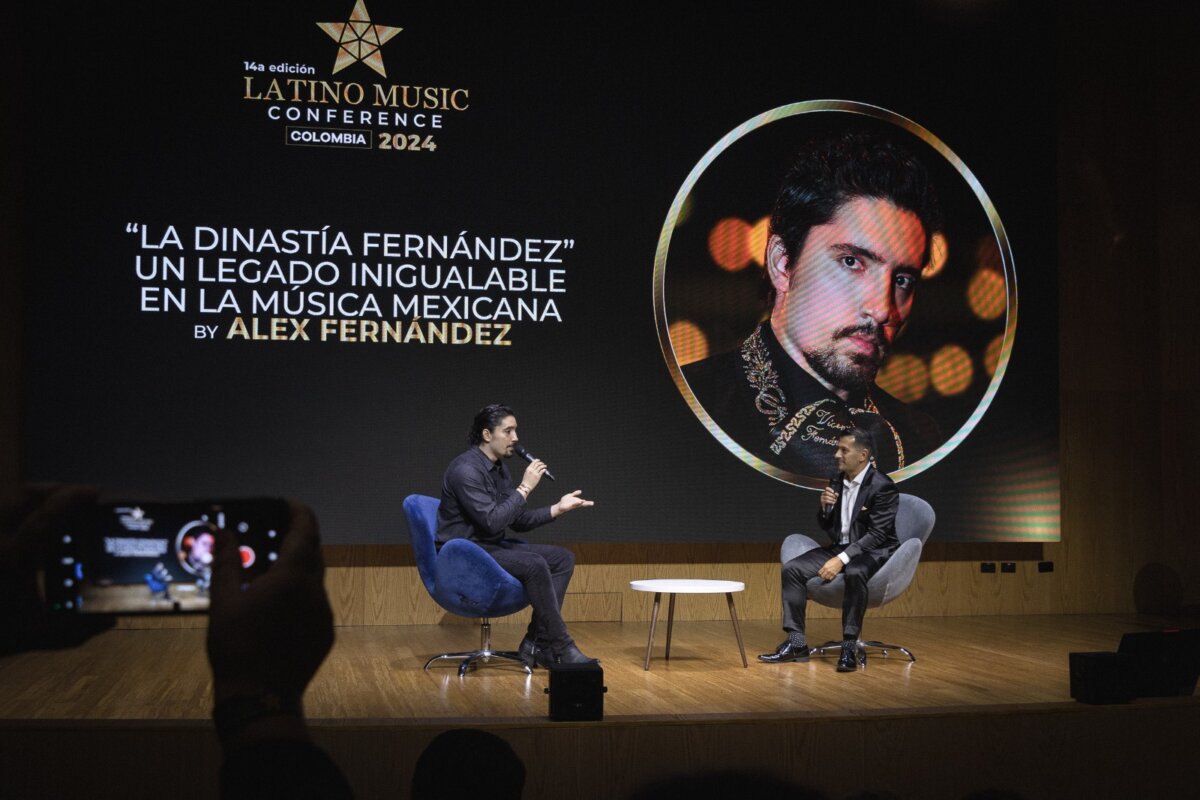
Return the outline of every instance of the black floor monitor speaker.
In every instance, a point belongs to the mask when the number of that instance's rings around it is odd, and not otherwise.
[[[1172,629],[1127,633],[1123,635],[1117,652],[1070,653],[1070,696],[1080,702],[1098,704],[1127,702],[1134,698],[1151,697],[1189,696],[1194,693],[1200,673],[1200,629],[1183,630]]]
[[[1127,633],[1123,635],[1118,648],[1119,653],[1130,656],[1134,661],[1133,690],[1136,697],[1191,696],[1195,690],[1200,672],[1200,629],[1170,629]]]
[[[1125,654],[1110,652],[1071,652],[1069,656],[1070,696],[1080,702],[1090,704],[1112,704],[1130,702],[1134,697],[1132,674],[1133,659]]]
[[[582,664],[562,664],[549,667],[550,685],[544,690],[549,696],[549,718],[555,721],[597,721],[603,719],[603,698],[607,689],[603,684],[603,670],[597,662]]]

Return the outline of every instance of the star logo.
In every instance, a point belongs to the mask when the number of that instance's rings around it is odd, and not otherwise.
[[[317,26],[338,43],[339,47],[333,70],[334,74],[356,62],[361,61],[383,77],[387,77],[380,51],[383,45],[400,32],[402,28],[373,24],[370,18],[364,0],[357,0],[349,20],[345,22],[318,22]]]

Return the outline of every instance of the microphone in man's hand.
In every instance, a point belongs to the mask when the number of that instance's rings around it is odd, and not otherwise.
[[[836,495],[840,495],[839,487],[843,476],[840,471],[836,473],[829,479],[828,488],[834,491]]]
[[[514,452],[528,462],[532,463],[537,457],[530,453],[523,445],[517,444],[514,447]],[[543,474],[552,481],[556,481],[556,480],[552,473],[547,469]]]

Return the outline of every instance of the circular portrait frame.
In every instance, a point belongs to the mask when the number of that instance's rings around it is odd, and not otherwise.
[[[987,412],[1005,376],[1014,345],[1018,312],[1016,273],[1008,237],[998,212],[980,182],[959,156],[934,134],[912,120],[881,107],[848,100],[812,100],[781,106],[753,117],[730,131],[709,149],[686,177],[669,208],[657,245],[653,275],[653,300],[656,328],[661,351],[673,381],[692,412],[718,442],[735,457],[764,475],[796,486],[819,490],[828,484],[829,475],[805,475],[768,462],[727,433],[700,402],[684,374],[677,344],[673,339],[672,322],[668,309],[667,278],[672,242],[688,211],[689,200],[699,181],[733,145],[771,124],[805,115],[849,115],[846,120],[866,119],[889,124],[921,141],[945,161],[977,201],[993,238],[1004,281],[1003,335],[995,340],[994,368],[978,402],[952,434],[921,458],[888,473],[897,483],[931,469],[963,442]]]

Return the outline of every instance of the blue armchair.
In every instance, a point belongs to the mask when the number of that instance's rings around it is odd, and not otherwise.
[[[896,530],[900,545],[893,555],[868,581],[868,609],[881,606],[897,598],[908,588],[915,574],[924,544],[931,534],[936,518],[933,508],[925,501],[912,495],[900,493],[896,521]],[[844,577],[839,574],[833,581],[827,582],[819,577],[811,578],[807,585],[809,599],[829,607],[841,609],[844,589]],[[781,548],[781,562],[785,563],[798,556],[820,546],[815,540],[801,534],[793,534],[785,539]],[[865,655],[867,648],[879,649],[885,657],[889,650],[899,650],[915,662],[915,656],[905,647],[881,642],[859,640],[858,645],[860,663],[865,664]],[[813,656],[840,652],[841,641],[831,641],[810,649]]]
[[[512,614],[528,606],[529,601],[521,583],[500,567],[492,557],[475,543],[465,539],[455,539],[444,544],[439,552],[436,547],[437,513],[441,501],[432,497],[414,494],[407,497],[403,502],[418,572],[429,594],[442,608],[456,615],[481,620],[480,648],[476,650],[435,655],[426,662],[425,669],[438,660],[460,660],[458,673],[461,678],[470,669],[493,660],[519,663],[528,675],[532,672],[518,653],[491,650],[490,617]]]

